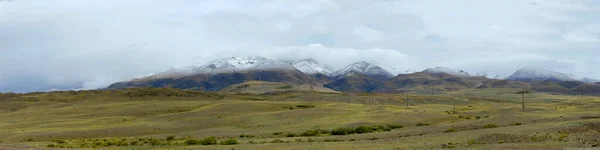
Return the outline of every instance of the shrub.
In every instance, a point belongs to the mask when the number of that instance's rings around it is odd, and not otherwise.
[[[270,142],[271,143],[285,143],[287,142],[279,139],[276,139]]]
[[[238,144],[238,141],[234,139],[229,139],[225,141],[223,141],[222,140],[221,145],[234,145]]]
[[[480,116],[476,116],[476,119],[481,119],[481,117]]]
[[[238,136],[241,138],[248,137],[255,137],[252,135],[248,135],[242,134]]]
[[[287,132],[286,137],[295,137],[298,135],[294,133],[288,133]]]
[[[355,130],[351,128],[339,128],[331,131],[331,135],[343,135],[354,134],[355,132]]]
[[[456,130],[452,128],[449,129],[444,131],[445,132],[456,132]]]
[[[417,123],[416,126],[429,126],[429,124],[425,123]]]
[[[130,145],[136,145],[140,142],[136,141],[132,141],[131,140]]]
[[[387,127],[391,129],[395,129],[402,128],[404,127],[402,125],[388,124]]]
[[[215,137],[206,137],[208,138],[204,138],[201,142],[202,145],[213,145],[217,144],[217,141]]]
[[[375,131],[391,131],[391,129],[387,126],[376,125],[375,127],[374,125]]]
[[[175,136],[168,136],[167,135],[166,140],[171,141],[175,139]]]
[[[186,140],[184,143],[187,145],[196,145],[202,143],[200,141],[193,139],[188,139],[190,140]]]
[[[516,126],[522,125],[522,123],[520,122],[514,122],[509,125]]]
[[[355,127],[355,132],[358,134],[368,133],[372,133],[372,132],[376,131],[376,128],[368,126],[360,126],[356,128]]]
[[[488,124],[483,127],[485,128],[497,128],[498,126],[494,124]]]
[[[327,134],[331,132],[327,130],[326,130],[319,130],[319,133],[322,134]]]
[[[59,144],[62,144],[67,143],[63,140],[53,140],[53,142],[55,142]]]
[[[312,108],[317,107],[315,105],[311,105],[307,104],[305,105],[296,105],[297,108]]]
[[[305,136],[315,136],[319,134],[320,133],[316,130],[309,130],[304,132],[300,135]]]
[[[283,134],[283,132],[274,132],[273,135],[279,135]]]
[[[335,139],[325,139],[324,142],[341,142],[345,140]]]

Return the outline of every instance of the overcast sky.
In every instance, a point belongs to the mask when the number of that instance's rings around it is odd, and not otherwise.
[[[135,76],[163,71],[172,66],[205,62],[222,57],[239,56],[260,56],[276,59],[294,59],[313,58],[322,63],[339,68],[354,62],[363,60],[380,65],[393,71],[418,70],[439,66],[465,70],[471,73],[486,72],[490,75],[499,74],[506,77],[522,67],[535,67],[572,74],[582,77],[600,78],[600,1],[594,0],[366,0],[237,0],[11,0],[0,0],[0,92],[23,92],[78,88],[91,89],[106,87],[113,82],[127,80]]]

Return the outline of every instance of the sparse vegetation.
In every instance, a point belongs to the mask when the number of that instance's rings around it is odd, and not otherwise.
[[[313,108],[317,106],[313,105],[305,104],[306,105],[301,105],[289,106],[285,106],[284,108],[292,110],[296,109],[300,109]]]
[[[217,141],[215,137],[206,137],[208,138],[204,138],[200,143],[203,145],[213,145],[217,144]]]
[[[444,131],[445,132],[458,132],[453,128],[451,128]]]
[[[429,124],[425,123],[417,123],[416,126],[429,126]]]
[[[411,95],[411,102],[416,102],[411,109],[404,109],[405,103],[399,102],[395,95],[371,94],[371,105],[367,105],[367,96],[356,94],[349,98],[336,93],[280,93],[273,95],[247,94],[229,95],[221,100],[216,96],[208,98],[207,95],[221,95],[217,93],[194,92],[203,93],[191,97],[161,94],[141,94],[137,96],[126,96],[126,90],[74,92],[29,94],[17,94],[2,100],[3,104],[0,108],[4,115],[0,115],[0,119],[11,120],[16,125],[30,123],[34,125],[16,128],[10,125],[0,124],[2,131],[10,131],[0,149],[15,142],[32,142],[19,144],[52,148],[117,149],[142,149],[171,148],[176,149],[187,146],[191,149],[204,148],[203,143],[207,138],[195,138],[187,136],[214,136],[209,144],[217,149],[234,147],[225,145],[238,144],[256,149],[275,145],[288,146],[284,143],[293,143],[300,149],[306,149],[303,144],[320,146],[325,145],[368,143],[377,140],[378,145],[385,149],[405,149],[412,147],[423,149],[453,148],[460,149],[484,149],[490,146],[504,148],[508,145],[513,146],[528,145],[532,147],[560,142],[566,145],[580,145],[584,147],[598,146],[600,137],[600,124],[594,114],[600,100],[590,95],[582,102],[579,97],[533,93],[528,96],[528,111],[520,111],[520,95],[513,95],[518,90],[508,89],[503,92],[494,92],[494,96],[479,94],[472,94],[469,101],[463,101],[463,106],[472,105],[473,107],[461,107],[460,113],[445,110],[451,109],[451,97],[439,94],[435,96]],[[460,138],[466,140],[431,144],[430,137],[439,138],[449,136]],[[100,139],[79,139],[69,136],[77,133],[92,137],[107,137]],[[67,121],[60,122],[55,120],[62,117],[82,119],[71,122]],[[403,125],[387,124],[392,122],[402,122],[411,127],[403,131]],[[86,122],[95,123],[93,129],[79,125]],[[414,141],[426,141],[428,147],[421,146]],[[52,131],[47,132],[47,128],[64,132],[58,135]],[[477,134],[473,137],[464,139],[465,134]],[[493,135],[505,130],[509,133],[520,133]],[[16,119],[12,116],[30,117],[28,119]],[[127,133],[123,136],[113,136],[113,133]],[[143,133],[145,137],[135,137],[135,133]],[[31,117],[31,114],[40,114],[44,117]],[[523,125],[525,122],[527,127],[503,127]],[[502,108],[495,107],[498,102],[502,102]],[[393,130],[401,129],[392,133],[379,133]],[[256,99],[265,100],[260,102],[245,100]],[[449,134],[438,134],[441,132],[456,132]],[[104,94],[101,98],[93,92]],[[390,147],[390,143],[395,143],[397,147]],[[205,128],[214,128],[215,130],[202,130]],[[297,111],[287,111],[288,107]],[[262,144],[264,143],[282,143],[284,144]],[[71,127],[81,129],[74,131]],[[497,128],[482,131],[486,128]],[[312,130],[298,130],[307,128]]]
[[[289,89],[293,88],[293,86],[287,85],[285,86],[277,87],[277,89]]]
[[[175,136],[168,136],[167,135],[166,140],[171,141],[175,139]]]
[[[498,126],[494,124],[488,124],[483,127],[485,128],[497,128]]]
[[[234,145],[238,144],[238,141],[234,139],[229,139],[225,141],[223,141],[222,140],[221,145]]]

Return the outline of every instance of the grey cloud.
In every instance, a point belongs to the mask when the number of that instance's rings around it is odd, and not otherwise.
[[[596,14],[600,13],[599,3],[593,0],[566,1],[554,0],[535,1],[537,5],[530,5],[528,1],[514,0],[474,1],[468,0],[446,1],[388,0],[366,1],[326,0],[297,1],[223,0],[190,1],[186,0],[156,1],[128,0],[81,1],[73,0],[50,1],[38,0],[16,0],[9,3],[0,3],[0,92],[15,91],[21,92],[81,88],[88,89],[101,88],[113,82],[130,79],[136,76],[165,70],[172,66],[206,62],[220,57],[239,56],[263,56],[278,59],[299,59],[311,57],[338,68],[350,63],[361,60],[369,61],[397,71],[406,70],[420,70],[431,67],[442,66],[465,70],[473,73],[485,71],[489,74],[509,74],[522,67],[535,67],[571,73],[581,76],[600,78],[600,72],[595,69],[599,62],[594,56],[599,56],[600,38],[600,18]]]

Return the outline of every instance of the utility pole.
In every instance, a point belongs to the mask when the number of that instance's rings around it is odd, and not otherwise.
[[[369,92],[367,93],[368,97],[368,104],[371,105],[371,96]]]
[[[408,96],[408,92],[405,91],[405,95],[406,107],[408,110],[409,106],[409,101]]]
[[[350,103],[350,94],[348,93],[346,93],[348,103]]]
[[[583,101],[584,97],[583,86],[580,91],[581,91],[581,98]]]
[[[525,105],[524,101],[525,95],[525,90],[523,87],[522,92],[522,110],[525,111]]]
[[[456,98],[453,98],[453,111],[456,112]]]

